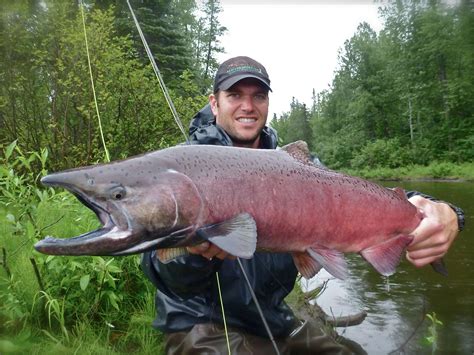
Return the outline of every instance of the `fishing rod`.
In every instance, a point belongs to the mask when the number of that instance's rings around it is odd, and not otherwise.
[[[158,67],[142,31],[129,0],[126,0],[135,24],[147,54],[164,95],[170,109],[171,110],[176,123],[183,134],[188,145],[190,144],[189,139],[178,115]],[[253,300],[256,306],[270,340],[271,341],[277,355],[280,355],[280,352],[263,313],[257,298],[252,288],[251,284],[239,258],[237,258],[238,264],[245,279]],[[230,355],[230,349],[228,335],[226,330],[226,334],[228,349]],[[217,281],[219,285],[219,282],[218,276],[216,272]],[[225,321],[225,314],[223,314],[223,318]],[[223,305],[222,298],[221,299],[221,305]],[[219,289],[220,296],[221,298],[220,287]],[[225,329],[227,325],[224,323]]]

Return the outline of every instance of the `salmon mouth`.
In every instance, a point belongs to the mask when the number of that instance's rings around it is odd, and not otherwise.
[[[67,184],[43,178],[42,184],[64,188],[70,192],[84,205],[95,213],[101,225],[98,229],[70,238],[59,238],[48,236],[33,245],[36,250],[44,254],[77,256],[81,255],[98,256],[132,255],[159,248],[172,247],[179,244],[188,237],[193,230],[193,225],[173,232],[163,236],[156,236],[148,232],[134,222],[133,218],[129,216],[125,209],[109,204],[103,205],[88,196],[88,194],[71,184]]]
[[[57,238],[49,236],[35,244],[34,248],[41,253],[52,255],[112,255],[116,252],[120,252],[122,249],[126,248],[135,234],[130,224],[126,226],[120,226],[115,221],[113,214],[100,204],[87,196],[84,192],[69,184],[51,183],[42,181],[45,185],[54,186],[61,186],[70,192],[84,205],[95,213],[101,225],[98,229],[70,238]]]

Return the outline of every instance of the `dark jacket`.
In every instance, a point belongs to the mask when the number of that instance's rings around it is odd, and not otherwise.
[[[167,264],[159,263],[153,251],[143,254],[142,267],[147,276],[157,288],[156,302],[157,314],[153,326],[165,332],[172,332],[186,330],[198,323],[216,322],[223,323],[216,278],[216,271],[218,271],[227,326],[241,327],[253,334],[267,337],[265,329],[237,261],[233,260],[207,260],[201,256],[193,255],[179,258]],[[297,271],[290,254],[282,253],[277,254],[257,252],[251,260],[241,260],[273,335],[278,338],[288,336],[296,323],[295,316],[283,300],[294,287]],[[190,144],[232,145],[232,141],[225,132],[216,125],[209,104],[199,112],[192,121],[190,129]],[[276,131],[266,126],[261,135],[261,148],[274,149],[277,145]]]

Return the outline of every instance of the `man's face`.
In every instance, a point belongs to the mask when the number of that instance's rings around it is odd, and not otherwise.
[[[261,82],[256,79],[249,78],[239,81],[227,90],[220,91],[216,94],[209,97],[212,111],[216,118],[216,123],[225,130],[232,140],[235,146],[254,148],[259,148],[260,134],[266,122],[269,104],[268,89]]]

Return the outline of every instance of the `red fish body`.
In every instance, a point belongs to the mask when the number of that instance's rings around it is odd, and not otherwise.
[[[260,250],[292,253],[297,267],[304,277],[312,277],[322,266],[336,277],[345,278],[346,270],[343,253],[358,252],[381,273],[387,275],[393,273],[405,248],[413,240],[410,234],[424,218],[399,189],[391,190],[362,179],[338,173],[312,164],[305,142],[297,142],[278,150],[267,150],[212,146],[179,146],[108,164],[77,169],[50,175],[41,180],[46,184],[66,187],[97,213],[105,228],[70,240],[48,238],[38,243],[36,249],[51,254],[117,255],[135,253],[154,248],[161,249],[186,246],[207,239],[234,255],[250,258],[256,246]]]

